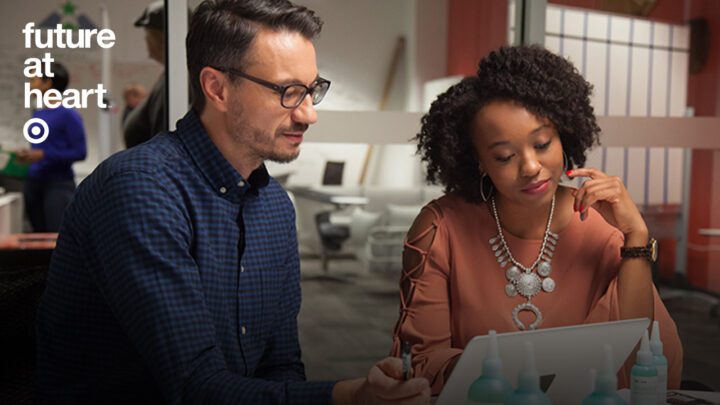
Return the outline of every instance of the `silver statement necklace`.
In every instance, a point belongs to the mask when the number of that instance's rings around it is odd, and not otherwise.
[[[539,308],[531,302],[532,298],[542,290],[550,294],[555,288],[555,281],[550,276],[552,270],[551,261],[560,236],[550,231],[555,205],[555,196],[553,196],[549,215],[541,247],[537,258],[530,266],[526,267],[517,261],[511,252],[505,240],[497,211],[494,197],[491,198],[491,205],[494,218],[496,223],[498,234],[488,240],[502,270],[509,264],[512,264],[505,272],[508,283],[505,287],[505,292],[510,298],[519,294],[527,299],[527,302],[517,305],[512,312],[512,318],[517,327],[521,330],[534,330],[543,322],[542,314]],[[536,318],[528,327],[519,320],[519,313],[523,311],[533,312]],[[537,267],[537,274],[533,271]]]

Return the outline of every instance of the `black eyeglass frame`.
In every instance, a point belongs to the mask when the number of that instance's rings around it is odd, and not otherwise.
[[[311,95],[313,105],[317,105],[323,100],[325,95],[329,89],[331,82],[319,76],[310,87],[300,83],[295,83],[284,86],[279,85],[259,78],[248,74],[237,69],[221,67],[209,66],[210,67],[221,72],[238,76],[251,81],[272,90],[280,95],[280,102],[281,106],[287,109],[294,109],[301,105],[303,101],[308,94]],[[304,89],[304,93],[293,106],[288,106],[284,104],[285,94],[290,87],[301,87]],[[317,102],[314,97],[315,92],[319,87],[319,86],[327,84],[325,91]]]

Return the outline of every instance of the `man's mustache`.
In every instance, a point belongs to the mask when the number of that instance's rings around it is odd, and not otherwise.
[[[296,124],[292,126],[286,128],[282,128],[277,132],[280,134],[287,132],[305,132],[309,128],[309,124]]]

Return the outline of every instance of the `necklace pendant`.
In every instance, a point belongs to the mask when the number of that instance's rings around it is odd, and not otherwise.
[[[513,297],[517,295],[517,290],[514,284],[512,283],[508,283],[507,285],[506,283],[505,289],[506,295],[509,297]]]
[[[500,255],[504,253],[504,250],[497,250],[496,252],[495,250],[495,255],[496,257],[500,257]]]
[[[513,282],[517,280],[520,275],[522,274],[520,270],[517,266],[511,266],[506,272],[506,277],[509,281]]]
[[[493,245],[499,240],[499,235],[494,237],[493,236],[490,240],[489,238],[489,242],[492,246]]]
[[[519,294],[527,298],[531,298],[541,291],[541,281],[537,274],[533,273],[523,273],[515,280],[515,284]]]
[[[512,312],[512,318],[517,327],[521,330],[535,330],[541,324],[543,319],[542,314],[538,307],[533,304],[528,302],[517,305]],[[519,312],[527,311],[532,312],[535,316],[535,320],[528,326],[522,323],[522,322],[519,318]]]
[[[499,244],[495,244],[497,245],[492,246],[492,250],[495,251],[497,251],[500,247],[501,245]]]
[[[550,293],[554,291],[556,286],[554,281],[552,278],[548,277],[542,281],[542,288],[545,292]]]
[[[537,271],[540,276],[544,277],[548,277],[552,271],[552,267],[549,261],[542,261],[538,266]]]

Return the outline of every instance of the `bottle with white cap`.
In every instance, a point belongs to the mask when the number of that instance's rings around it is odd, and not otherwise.
[[[534,348],[533,343],[528,341],[525,344],[526,357],[523,369],[520,371],[518,379],[518,388],[505,400],[505,405],[551,405],[549,397],[540,389],[540,384],[539,375],[536,368],[535,361]]]
[[[650,346],[653,357],[653,361],[658,372],[657,391],[657,404],[666,404],[667,388],[667,378],[668,362],[663,353],[663,344],[660,338],[660,329],[658,321],[654,321],[653,324]]]
[[[627,402],[620,397],[617,393],[617,380],[616,371],[613,363],[612,354],[612,347],[608,344],[604,344],[604,360],[603,367],[600,373],[593,373],[595,369],[592,369],[591,374],[597,374],[594,380],[594,386],[590,395],[583,400],[582,405],[627,405]]]
[[[488,334],[488,347],[486,355],[483,361],[482,375],[475,380],[471,385],[468,391],[468,402],[475,404],[503,404],[508,395],[512,392],[511,384],[502,376],[502,361],[499,354],[496,331],[491,329]]]
[[[642,339],[640,349],[637,353],[637,360],[631,371],[631,405],[655,405],[657,401],[657,379],[658,372],[653,360],[653,356],[650,349],[648,333],[645,329]]]

